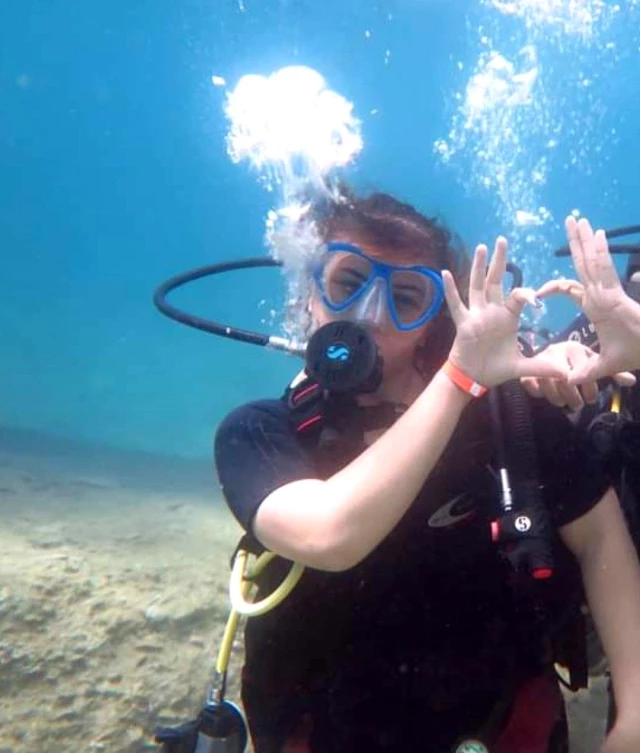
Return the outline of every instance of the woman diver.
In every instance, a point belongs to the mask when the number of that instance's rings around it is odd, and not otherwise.
[[[331,321],[351,319],[372,333],[383,360],[382,380],[376,390],[326,409],[327,441],[308,442],[292,419],[288,391],[283,399],[253,401],[232,411],[219,426],[215,442],[216,467],[227,503],[240,524],[259,545],[281,556],[270,565],[259,588],[269,592],[291,560],[307,566],[301,580],[288,598],[269,613],[247,621],[242,696],[256,753],[444,753],[489,750],[493,753],[558,753],[568,750],[566,717],[544,627],[513,586],[512,568],[497,552],[489,531],[499,482],[486,389],[524,376],[563,382],[569,369],[556,350],[527,359],[517,348],[518,321],[525,304],[537,304],[533,291],[517,288],[503,296],[507,243],[499,237],[489,264],[486,246],[477,247],[471,266],[445,227],[384,193],[360,198],[343,189],[340,199],[311,214],[325,248],[311,269],[308,308],[314,331]],[[545,400],[527,397],[537,446],[540,487],[553,524],[554,546],[579,564],[589,603],[612,669],[618,715],[602,751],[628,753],[640,749],[640,730],[634,705],[640,695],[640,568],[616,498],[601,470],[585,452],[574,427],[562,411]],[[385,427],[362,424],[366,410],[391,403],[398,418]]]

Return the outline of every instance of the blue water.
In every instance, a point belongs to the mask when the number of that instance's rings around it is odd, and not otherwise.
[[[507,230],[497,196],[473,182],[474,149],[461,154],[455,166],[444,164],[432,147],[437,139],[446,137],[462,91],[480,52],[478,27],[486,25],[498,50],[512,56],[528,38],[523,20],[501,15],[470,0],[350,0],[259,0],[92,2],[22,0],[1,5],[0,16],[0,424],[138,449],[197,457],[209,455],[214,427],[229,409],[249,399],[277,394],[300,366],[295,359],[183,328],[161,316],[152,306],[152,291],[163,279],[185,269],[217,261],[267,254],[263,242],[265,216],[274,200],[247,165],[233,165],[225,150],[224,89],[212,86],[211,75],[222,75],[232,88],[244,73],[268,74],[288,64],[308,65],[323,74],[329,87],[349,98],[363,122],[364,151],[348,175],[359,187],[389,190],[429,213],[441,214],[470,246]],[[547,245],[519,246],[527,259],[536,259],[534,283],[570,267],[553,259],[549,250],[563,243],[560,221],[574,207],[603,227],[640,222],[640,129],[638,11],[629,8],[591,44],[541,33],[536,38],[545,91],[555,104],[554,123],[560,128],[560,143],[550,159],[548,177],[536,195],[555,217],[542,230]],[[268,309],[280,305],[284,288],[277,270],[265,270],[205,281],[175,295],[175,302],[235,325],[265,330]],[[573,131],[588,134],[581,166],[567,165]],[[550,324],[560,326],[571,314],[567,305],[552,307]],[[534,155],[541,146],[539,135],[521,143],[522,152]],[[595,81],[585,90],[573,85],[578,68]],[[607,41],[616,49],[603,57]]]

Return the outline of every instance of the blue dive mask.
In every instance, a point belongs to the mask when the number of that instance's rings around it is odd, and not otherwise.
[[[314,269],[314,277],[324,304],[328,310],[350,321],[375,323],[381,326],[389,317],[398,330],[408,331],[419,327],[434,317],[439,311],[444,300],[443,282],[440,272],[423,266],[405,265],[392,265],[373,259],[352,243],[330,242]]]

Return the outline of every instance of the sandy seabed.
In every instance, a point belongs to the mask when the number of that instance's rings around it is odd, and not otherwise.
[[[155,728],[194,718],[205,698],[228,611],[229,559],[241,531],[220,500],[210,469],[196,463],[126,453],[43,438],[27,432],[0,430],[0,753],[32,753],[36,751],[134,753],[161,749],[152,741]],[[606,696],[602,678],[588,690],[568,698],[572,731],[572,753],[595,753],[601,743]],[[242,646],[237,639],[233,651],[227,698],[238,701]]]

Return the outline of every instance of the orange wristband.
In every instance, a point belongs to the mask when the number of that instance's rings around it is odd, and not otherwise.
[[[480,397],[487,392],[487,388],[474,381],[448,359],[442,367],[442,371],[447,375],[454,384],[466,393],[474,397]]]

